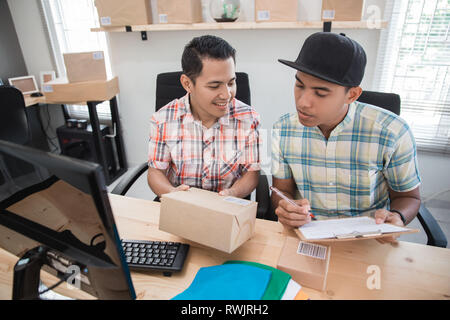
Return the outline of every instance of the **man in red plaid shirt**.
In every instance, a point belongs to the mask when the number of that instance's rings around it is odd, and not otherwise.
[[[190,186],[213,191],[225,196],[246,197],[254,190],[258,182],[260,166],[259,148],[260,144],[259,129],[259,116],[253,108],[236,99],[235,50],[223,39],[208,35],[195,38],[185,46],[182,58],[183,73],[180,79],[182,85],[187,92],[186,96],[173,100],[151,117],[148,159],[148,184],[157,196],[178,190],[187,190]]]

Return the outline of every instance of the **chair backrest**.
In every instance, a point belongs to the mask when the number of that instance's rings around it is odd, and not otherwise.
[[[16,87],[6,86],[0,86],[0,139],[24,145],[30,141],[30,131],[28,118],[27,116],[25,103],[23,95]]]
[[[388,110],[400,116],[400,108],[401,104],[400,95],[392,93],[387,93],[371,91],[363,91],[361,95],[357,100],[363,103],[366,103],[377,106],[384,109]]]
[[[173,72],[163,73],[157,74],[156,92],[156,96],[155,111],[157,111],[171,101],[177,98],[183,97],[186,93],[180,82],[181,71]],[[236,72],[236,83],[237,87],[236,98],[241,101],[251,106],[250,88],[249,83],[249,79],[247,74],[242,72]]]

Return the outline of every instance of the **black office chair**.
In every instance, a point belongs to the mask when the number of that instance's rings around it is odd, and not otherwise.
[[[427,236],[428,240],[427,244],[432,246],[445,247],[447,246],[447,240],[441,228],[430,212],[425,206],[421,204],[417,217],[423,228]],[[364,91],[358,99],[358,101],[380,107],[390,111],[398,115],[400,115],[401,100],[399,94],[368,91]]]
[[[392,112],[396,114],[396,115],[400,115],[400,107],[401,103],[400,96],[397,94],[391,93],[387,93],[371,91],[363,91],[357,101],[377,106]]]
[[[0,139],[18,144],[25,145],[31,141],[31,132],[24,99],[22,92],[16,88],[11,86],[3,85],[0,88]],[[30,172],[34,172],[35,168],[24,162],[13,161],[7,156],[0,155],[0,186],[9,191],[16,189],[16,191],[20,188],[14,178],[19,175]]]
[[[26,108],[23,95],[20,90],[12,86],[2,85],[0,88],[0,139],[23,145],[28,143],[30,140],[30,130],[28,118],[26,112]]]
[[[184,96],[186,93],[180,82],[181,71],[176,72],[161,73],[157,75],[155,112],[157,111],[165,105],[174,99]],[[261,169],[261,172],[256,190],[256,201],[258,202],[257,217],[263,219],[269,219],[267,214],[271,205],[267,177]],[[121,195],[125,195],[137,179],[148,170],[147,163],[143,163],[128,173],[126,175],[110,193]],[[241,101],[249,105],[251,104],[251,98],[248,74],[241,72],[236,72],[236,83],[237,87],[236,98]],[[249,195],[246,199],[250,199]]]

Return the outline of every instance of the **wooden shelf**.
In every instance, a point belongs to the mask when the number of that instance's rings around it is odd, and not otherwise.
[[[150,31],[172,31],[195,30],[225,30],[256,29],[323,29],[323,21],[309,21],[307,22],[243,22],[221,23],[206,23],[184,24],[162,24],[140,25],[135,25],[131,26],[131,31],[135,32]],[[332,21],[332,29],[381,29],[386,28],[388,21],[381,21],[378,26],[369,28],[367,21]],[[126,26],[121,26],[119,27],[112,27],[92,28],[91,32],[127,32]]]

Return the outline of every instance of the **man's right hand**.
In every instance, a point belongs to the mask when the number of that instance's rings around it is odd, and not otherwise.
[[[187,185],[181,184],[183,185],[176,186],[178,187],[172,187],[174,188],[170,190],[170,192],[183,191],[187,191],[190,187]]]
[[[298,207],[291,204],[283,199],[278,202],[278,206],[275,211],[278,217],[278,221],[284,225],[290,227],[299,227],[307,223],[311,222],[311,215],[309,214],[310,206],[310,202],[306,199],[297,200],[293,200],[298,206]]]

